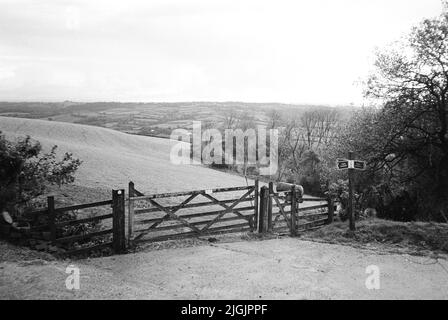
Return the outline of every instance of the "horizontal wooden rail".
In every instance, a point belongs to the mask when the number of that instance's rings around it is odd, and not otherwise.
[[[184,228],[188,228],[188,225],[182,224],[176,224],[174,225],[165,226],[161,227],[157,227],[153,229],[138,229],[134,231],[138,232],[154,232]],[[252,216],[253,215],[247,215],[243,217],[239,216],[226,218],[222,218],[216,221],[214,224],[218,224],[222,222],[227,222],[239,220],[244,220],[248,221]],[[203,220],[205,221],[201,221],[190,223],[189,224],[189,225],[196,226],[198,226],[210,223],[213,220]],[[236,225],[234,225],[228,225],[225,227],[232,227]],[[247,225],[247,222],[244,224]]]
[[[328,205],[327,204],[323,204],[321,205],[312,206],[306,207],[300,207],[298,211],[301,212],[313,210],[320,209],[324,209],[322,208],[328,209]]]
[[[218,204],[213,202],[201,202],[199,203],[195,203],[187,204],[182,207],[182,209],[193,208],[201,207],[206,206],[218,206]],[[158,208],[150,208],[146,209],[134,209],[134,214],[136,215],[155,212],[161,212],[162,210]],[[218,202],[225,204],[232,203],[238,201],[238,199],[226,199]],[[242,203],[245,202],[254,201],[254,197],[251,197],[238,202]],[[163,207],[169,210],[177,209],[179,207],[175,205],[171,206]]]
[[[179,217],[184,219],[186,218],[190,219],[192,218],[209,216],[222,214],[223,213],[228,211],[226,210],[220,210],[218,211],[213,211],[200,213],[184,215],[179,215]],[[135,224],[138,225],[153,223],[161,220],[163,218],[161,217],[157,218],[155,218],[140,220],[135,220]],[[244,211],[253,210],[255,206],[248,206],[250,207],[246,207],[236,208],[237,211]],[[163,220],[166,221],[177,221],[177,219],[172,218],[168,216]]]
[[[106,200],[108,201],[103,201],[85,204],[70,206],[69,207],[55,208],[55,212],[58,213],[69,211],[77,210],[95,207],[108,205],[112,205],[112,200]]]
[[[322,201],[327,202],[328,199],[322,198],[303,198],[301,199],[305,202],[313,202],[320,201],[318,202]]]
[[[321,216],[325,215],[328,216],[328,212],[323,212],[321,213],[316,213],[303,215],[299,215],[299,218],[305,218],[312,217]]]
[[[197,194],[218,193],[238,191],[255,189],[254,188],[254,186],[242,186],[244,187],[222,188],[206,190],[200,190],[190,191],[171,193],[166,193],[146,195],[140,195],[136,197],[129,198],[135,201],[136,200],[143,200],[156,199],[174,197],[187,196]],[[140,192],[138,192],[138,194],[143,194]]]

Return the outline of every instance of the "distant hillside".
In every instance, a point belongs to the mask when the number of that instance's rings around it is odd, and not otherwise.
[[[334,108],[327,106],[305,105],[298,105],[275,103],[216,102],[187,102],[165,103],[129,103],[107,102],[83,103],[66,101],[58,103],[21,102],[0,102],[0,116],[40,119],[83,124],[109,128],[123,132],[148,136],[168,137],[174,128],[190,128],[193,121],[201,121],[211,123],[215,126],[222,124],[229,113],[236,113],[252,120],[257,124],[264,124],[268,121],[271,110],[277,110],[286,119],[291,119],[300,116],[303,112],[317,108]],[[354,107],[350,106],[338,106],[342,120],[347,119],[353,111]]]
[[[175,142],[164,139],[130,135],[113,130],[83,125],[50,121],[4,117],[0,117],[0,129],[9,139],[29,135],[34,139],[39,140],[46,150],[57,144],[60,152],[71,152],[77,157],[84,161],[76,177],[76,185],[92,188],[127,188],[128,181],[133,180],[139,190],[146,192],[163,192],[246,185],[245,179],[240,177],[220,172],[200,166],[183,165],[179,166],[170,163],[169,158],[171,147]]]

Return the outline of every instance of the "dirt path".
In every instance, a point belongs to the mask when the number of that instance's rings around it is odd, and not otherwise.
[[[379,254],[373,251],[344,246],[302,241],[290,238],[271,240],[221,243],[185,248],[161,250],[110,257],[76,261],[47,261],[37,260],[24,262],[0,261],[0,299],[54,298],[61,299],[90,299],[94,298],[129,299],[448,299],[448,261],[443,259],[436,260],[425,257],[394,254]],[[81,269],[81,288],[77,291],[68,291],[65,286],[66,268],[71,263]],[[380,290],[368,290],[365,285],[368,265],[377,265],[380,269]]]

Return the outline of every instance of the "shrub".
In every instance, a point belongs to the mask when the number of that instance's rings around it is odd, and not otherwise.
[[[78,159],[75,159],[71,153],[67,153],[59,161],[56,154],[57,146],[54,146],[49,153],[43,153],[41,144],[36,141],[32,141],[30,137],[22,138],[15,141],[9,141],[0,133],[0,211],[7,210],[14,216],[18,216],[29,203],[29,201],[45,193],[50,185],[55,185],[60,186],[74,181],[74,174],[82,162]]]

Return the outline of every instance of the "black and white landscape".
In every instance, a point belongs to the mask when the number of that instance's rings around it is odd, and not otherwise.
[[[448,2],[444,0],[405,0],[383,1],[361,0],[258,0],[231,1],[215,0],[168,1],[0,0],[0,300],[51,299],[82,299],[219,300],[448,299],[448,43]],[[189,304],[177,314],[211,315],[219,309],[196,309]],[[235,313],[256,311],[247,309],[231,309]]]

